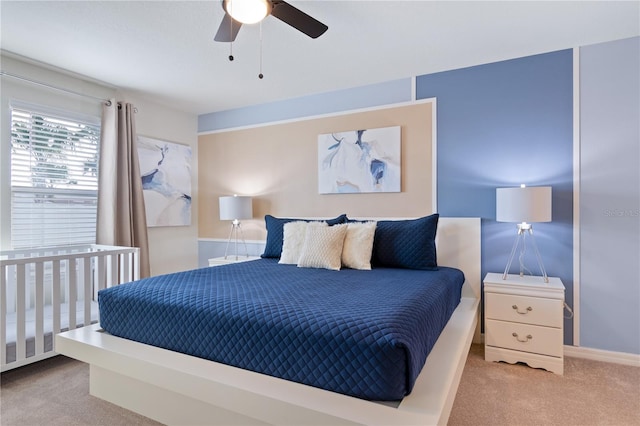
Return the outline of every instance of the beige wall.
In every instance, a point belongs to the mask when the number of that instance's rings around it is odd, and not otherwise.
[[[345,213],[351,216],[405,217],[420,216],[432,213],[432,146],[433,142],[432,119],[435,106],[430,101],[413,104],[319,118],[199,135],[198,140],[199,194],[198,198],[199,238],[227,238],[230,224],[218,220],[218,196],[236,194],[253,196],[254,220],[242,222],[246,239],[263,239],[265,235],[263,215],[306,217],[330,217]],[[401,193],[352,194],[318,194],[317,167],[318,134],[401,125]]]

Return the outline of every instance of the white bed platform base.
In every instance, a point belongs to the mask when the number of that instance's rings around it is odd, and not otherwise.
[[[417,380],[413,391],[398,404],[377,403],[343,395],[115,337],[101,331],[98,324],[65,332],[56,336],[56,351],[90,364],[90,394],[165,424],[235,425],[244,424],[321,425],[363,424],[374,425],[431,425],[447,423],[471,342],[479,333],[480,267],[480,218],[441,218],[438,231],[438,260],[440,265],[456,267],[464,271],[466,280],[461,301],[432,350]]]
[[[57,355],[53,350],[53,336],[62,331],[98,322],[98,307],[95,296],[98,290],[139,278],[138,269],[138,248],[95,245],[74,245],[57,247],[4,251],[0,252],[0,371],[5,371]]]

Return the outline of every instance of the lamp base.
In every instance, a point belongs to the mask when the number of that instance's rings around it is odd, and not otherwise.
[[[238,255],[238,241],[239,243],[238,235],[240,235],[240,238],[244,246],[245,252],[245,257],[249,258],[248,257],[248,251],[246,243],[243,234],[240,221],[236,219],[232,223],[231,229],[227,243],[225,251],[224,259],[227,260],[228,254],[229,246],[232,240],[232,236],[235,240],[235,260],[238,260],[239,256]]]
[[[520,270],[519,275],[523,277],[525,268],[524,263],[524,257],[527,234],[531,237],[532,246],[533,246],[537,261],[545,283],[549,283],[549,280],[534,238],[533,229],[532,225],[524,222],[517,225],[518,233],[515,241],[502,278],[503,280],[507,280],[507,275],[518,247],[520,245],[520,257],[519,255]]]

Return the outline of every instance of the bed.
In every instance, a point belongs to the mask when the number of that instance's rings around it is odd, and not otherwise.
[[[239,274],[245,282],[252,282],[251,276],[272,276],[286,270],[292,273],[284,282],[285,287],[275,293],[300,302],[311,298],[302,285],[290,285],[313,275],[316,284],[330,282],[321,304],[301,305],[302,312],[326,312],[326,304],[340,305],[340,297],[332,298],[327,295],[339,291],[340,281],[332,282],[331,275],[355,284],[359,277],[367,276],[364,282],[353,286],[372,286],[370,276],[384,275],[386,280],[401,280],[411,286],[406,301],[387,293],[388,304],[393,299],[403,306],[421,298],[413,289],[421,286],[420,282],[409,284],[408,276],[449,275],[448,296],[435,302],[442,310],[443,331],[417,344],[416,351],[389,352],[387,366],[399,365],[405,356],[405,368],[397,372],[403,380],[391,380],[391,387],[376,386],[387,373],[353,380],[345,387],[340,386],[349,378],[336,378],[350,364],[357,364],[367,357],[348,359],[349,348],[341,352],[340,343],[330,348],[317,363],[302,356],[299,367],[283,369],[296,373],[291,377],[264,367],[296,358],[296,349],[304,352],[305,342],[294,335],[295,345],[278,346],[277,339],[269,338],[261,347],[255,340],[238,343],[237,338],[232,339],[248,364],[218,357],[232,350],[219,341],[218,345],[207,342],[207,333],[197,333],[192,337],[185,337],[192,332],[178,326],[164,333],[188,342],[187,346],[208,349],[180,350],[161,332],[144,332],[152,329],[167,330],[161,318],[174,316],[173,301],[180,297],[192,300],[207,300],[200,289],[194,291],[191,285],[175,285],[184,282],[185,276],[180,274],[163,277],[165,285],[144,281],[104,292],[105,306],[101,305],[101,324],[56,335],[56,351],[91,364],[91,394],[168,424],[439,424],[446,423],[471,340],[477,332],[479,289],[479,219],[440,218],[437,240],[438,271],[402,271],[381,264],[366,272],[344,269],[338,272],[320,268],[298,268],[269,259],[186,272],[202,281],[216,280],[223,281]],[[167,309],[141,304],[140,312],[154,313],[130,318],[119,325],[117,319],[135,312],[124,295],[134,288],[167,296],[157,298]],[[343,311],[331,311],[333,316],[344,316],[355,306],[368,306],[376,302],[364,298],[364,304],[348,303]],[[259,354],[250,352],[254,349],[276,357],[276,362],[254,363]],[[278,303],[261,293],[261,311]],[[266,332],[252,321],[253,333],[239,333],[249,338]],[[269,310],[264,321],[273,323],[283,312]],[[404,346],[416,332],[410,328],[398,341]],[[247,303],[241,297],[230,310],[237,313]],[[355,376],[380,367],[359,365]],[[458,269],[463,272],[466,279],[462,288],[451,285],[462,275]],[[330,367],[339,364],[341,360],[347,360],[335,370],[322,370],[322,360]],[[313,329],[298,318],[300,333]],[[312,373],[328,380],[304,382]],[[179,296],[171,292],[185,286],[191,289]],[[317,353],[321,341],[306,349]],[[259,282],[249,290],[242,286],[242,291],[259,291]],[[211,356],[208,351],[217,346],[222,350]],[[373,292],[384,292],[384,284],[379,284]],[[371,309],[374,313],[385,309],[383,305]],[[369,325],[370,318],[365,316],[363,321]],[[284,334],[275,330],[273,337]],[[339,329],[339,336],[347,332]],[[227,321],[219,316],[216,321]],[[284,311],[296,310],[290,306]],[[265,252],[269,251],[269,239]]]

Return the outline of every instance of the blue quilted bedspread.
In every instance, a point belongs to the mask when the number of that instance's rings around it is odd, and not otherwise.
[[[337,392],[371,400],[398,400],[409,394],[429,352],[459,301],[464,278],[461,271],[442,267],[437,271],[379,268],[368,271],[344,269],[339,272],[277,264],[277,259],[261,259],[254,261],[199,269],[145,279],[99,291],[100,321],[102,328],[113,335]]]

